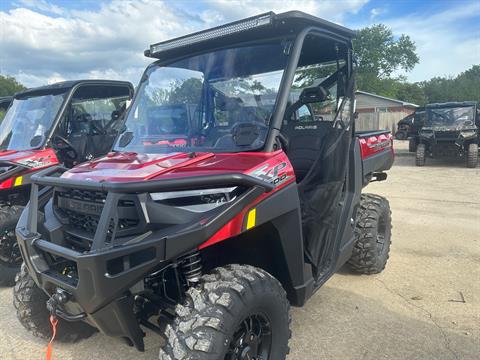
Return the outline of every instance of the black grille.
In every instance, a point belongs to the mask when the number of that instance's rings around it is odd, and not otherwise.
[[[72,230],[79,230],[92,235],[96,232],[99,222],[104,203],[105,203],[107,194],[103,192],[75,189],[71,189],[66,191],[56,191],[56,211],[62,216],[60,220]],[[135,202],[127,199],[121,199],[118,204],[117,208],[118,214],[117,226],[115,230],[115,223],[111,219],[107,233],[107,239],[110,240],[115,231],[119,231],[131,229],[139,224],[139,220],[135,210],[135,216],[122,217],[121,215],[125,209],[135,209]]]
[[[455,139],[458,137],[458,133],[455,131],[436,131],[435,133],[435,137],[438,139]]]
[[[102,207],[106,199],[106,193],[96,191],[89,191],[78,189],[69,189],[65,191],[56,191],[56,207],[62,217],[63,222],[69,225],[72,229],[84,231],[90,234],[94,234],[98,226]],[[92,205],[96,211],[82,211],[84,206],[87,210],[90,205]]]
[[[90,191],[78,189],[70,189],[66,191],[61,191],[57,192],[57,196],[72,199],[97,203],[101,204],[105,203],[107,193],[103,192],[95,191]]]
[[[81,214],[68,210],[64,210],[65,214],[68,218],[69,223],[73,228],[85,231],[89,233],[95,233],[98,226],[99,220],[99,216]]]

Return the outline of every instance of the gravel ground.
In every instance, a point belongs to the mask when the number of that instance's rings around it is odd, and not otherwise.
[[[393,242],[389,264],[382,274],[371,276],[354,275],[344,268],[311,298],[305,307],[293,309],[291,352],[289,360],[342,359],[478,359],[480,352],[480,169],[466,169],[462,161],[428,160],[424,168],[415,168],[413,155],[408,153],[406,142],[397,142],[398,155],[394,167],[390,172],[388,181],[369,185],[367,191],[386,196],[390,201],[393,213]],[[32,337],[17,322],[11,302],[11,289],[1,288],[0,293],[0,359],[44,359],[45,342]],[[140,353],[100,334],[75,345],[55,344],[54,359],[157,359],[159,338],[148,332],[145,354]]]

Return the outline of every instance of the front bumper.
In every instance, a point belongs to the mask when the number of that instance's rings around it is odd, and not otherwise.
[[[17,238],[26,266],[37,285],[50,295],[58,289],[63,289],[70,295],[69,300],[57,314],[68,320],[85,320],[107,335],[129,339],[138,349],[143,350],[143,335],[133,310],[134,305],[130,290],[133,286],[142,285],[146,275],[170,265],[171,261],[197,248],[261,194],[272,189],[272,185],[248,176],[237,174],[217,176],[199,177],[176,181],[162,180],[137,183],[95,183],[83,181],[76,181],[50,176],[63,170],[57,167],[42,172],[32,177],[31,201],[17,224]],[[183,223],[158,226],[158,219],[172,217],[167,213],[175,211],[178,217],[183,218],[178,209],[154,204],[148,194],[154,192],[197,188],[201,186],[221,185],[243,185],[246,190],[235,200],[210,211],[194,215],[186,214]],[[92,205],[87,206],[81,201],[75,201],[74,208],[90,214],[98,212],[98,221],[94,233],[89,237],[83,233],[72,231],[68,221],[63,221],[56,207],[59,202],[56,195],[67,189],[101,192],[105,194],[105,201],[99,209]],[[112,231],[112,224],[118,224],[122,211],[121,201],[126,200],[137,210],[138,220],[132,229]],[[39,186],[54,187],[53,198],[39,200]],[[68,240],[75,233],[89,244],[86,248],[80,248]],[[39,221],[38,210],[44,210],[45,220]]]

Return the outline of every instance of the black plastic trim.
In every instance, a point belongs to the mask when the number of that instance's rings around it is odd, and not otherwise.
[[[66,170],[62,167],[53,167],[40,172],[32,176],[32,183],[41,185],[72,188],[120,193],[140,193],[156,191],[160,191],[181,190],[195,188],[202,188],[229,184],[234,185],[257,186],[261,187],[267,192],[274,190],[274,185],[251,176],[240,173],[236,173],[200,176],[181,178],[128,182],[97,182],[82,180],[77,180],[48,176],[56,172]]]

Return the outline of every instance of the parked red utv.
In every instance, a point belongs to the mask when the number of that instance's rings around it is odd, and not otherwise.
[[[298,11],[280,14],[269,13],[151,46],[146,55],[158,59],[146,69],[127,115],[126,128],[109,155],[68,170],[55,167],[34,176],[31,200],[17,227],[18,240],[25,263],[15,288],[15,303],[19,319],[26,328],[43,337],[50,336],[46,301],[51,312],[59,318],[58,336],[82,336],[75,324],[87,324],[143,350],[144,326],[164,336],[167,344],[160,349],[160,359],[285,359],[290,335],[289,305],[302,306],[327,279],[347,262],[360,274],[378,273],[384,269],[389,253],[391,230],[389,202],[380,196],[361,193],[363,186],[374,180],[384,180],[393,160],[392,137],[388,132],[354,133],[354,73],[350,30]],[[184,104],[195,107],[194,120],[178,138],[189,137],[182,145],[161,142],[165,134],[152,124],[156,109]],[[174,114],[160,117],[172,125],[189,123]],[[40,196],[40,186],[54,187],[53,196]]]
[[[105,154],[110,151],[119,129],[119,116],[124,110],[126,101],[133,96],[133,87],[130,83],[115,81],[84,80],[64,82],[27,90],[16,95],[0,127],[0,285],[13,285],[15,274],[19,271],[22,260],[15,237],[15,227],[21,212],[29,200],[31,184],[31,176],[40,170],[60,163],[68,167]]]

